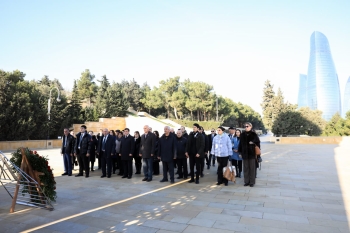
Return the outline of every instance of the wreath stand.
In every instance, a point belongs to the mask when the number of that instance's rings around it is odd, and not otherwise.
[[[50,200],[46,197],[41,188],[42,183],[39,176],[45,174],[40,172],[33,170],[29,162],[25,153],[25,149],[21,147],[22,160],[20,168],[13,164],[0,150],[0,181],[2,185],[11,197],[12,201],[10,210],[10,214],[14,212],[16,203],[33,207],[40,208],[44,208],[50,210],[54,209],[52,205]]]

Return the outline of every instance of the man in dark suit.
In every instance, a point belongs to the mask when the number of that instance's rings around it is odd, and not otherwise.
[[[199,131],[202,135],[203,135],[205,140],[204,139],[205,144],[204,153],[204,157],[202,159],[201,167],[201,171],[200,176],[203,177],[204,177],[204,168],[205,166],[204,165],[206,160],[206,165],[208,166],[209,161],[208,157],[209,145],[208,137],[207,139],[206,135],[204,131],[204,129],[201,125]],[[210,168],[208,167],[207,167],[208,169]]]
[[[121,156],[121,158],[124,170],[122,179],[123,178],[126,178],[131,179],[132,177],[132,165],[133,155],[135,148],[135,144],[134,137],[131,136],[129,128],[125,128],[124,133],[124,135],[121,140],[120,151],[119,156]]]
[[[90,152],[90,145],[91,137],[86,131],[86,126],[82,124],[81,128],[81,132],[76,135],[75,154],[77,156],[79,165],[79,172],[76,176],[76,177],[83,176],[83,170],[85,170],[85,177],[87,178],[89,177],[89,173],[90,167],[89,169],[90,158],[89,160]]]
[[[163,167],[163,179],[159,182],[167,182],[168,178],[167,173],[169,172],[170,177],[170,181],[173,185],[174,181],[174,161],[176,158],[176,136],[170,132],[170,127],[165,125],[164,129],[164,133],[160,139],[159,140],[158,156],[160,160],[161,159]]]
[[[209,154],[208,169],[209,169],[211,164],[212,158],[213,160],[213,165],[215,168],[215,155],[211,154],[210,152],[212,148],[212,145],[213,139],[216,135],[214,127],[212,130],[211,128],[211,134],[207,135],[208,141],[208,148],[210,155]]]
[[[153,165],[154,157],[153,159],[155,148],[155,136],[154,134],[149,132],[149,128],[151,128],[147,125],[145,125],[143,129],[144,129],[144,133],[141,137],[139,156],[143,158],[143,163],[144,179],[141,181],[145,181],[149,182],[152,181],[153,169]]]
[[[101,163],[102,173],[101,179],[107,176],[109,178],[111,177],[112,169],[112,157],[115,153],[115,141],[113,137],[114,136],[109,135],[109,132],[107,128],[103,129],[103,134],[99,139],[97,151],[97,153],[101,159]],[[107,167],[107,174],[106,171],[106,165]]]
[[[69,130],[68,128],[64,128],[64,135],[62,139],[61,155],[63,156],[64,166],[65,171],[62,175],[62,176],[66,175],[71,176],[72,174],[73,167],[72,166],[72,159],[74,151],[74,138],[71,134],[70,136]]]
[[[188,183],[194,183],[199,184],[199,176],[201,171],[202,159],[204,158],[205,142],[205,137],[199,131],[200,126],[196,123],[193,126],[193,132],[191,132],[188,138],[186,148],[186,156],[189,156],[190,160],[191,179]],[[194,180],[194,166],[196,166],[196,180]]]

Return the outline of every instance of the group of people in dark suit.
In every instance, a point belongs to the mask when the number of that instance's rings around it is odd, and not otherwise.
[[[158,131],[152,132],[151,127],[145,125],[143,129],[144,133],[140,136],[138,131],[135,132],[134,137],[130,135],[130,129],[126,128],[122,131],[116,130],[117,134],[104,128],[101,133],[96,137],[91,130],[88,134],[85,125],[81,126],[80,131],[75,138],[69,133],[69,129],[65,127],[62,142],[61,153],[63,157],[65,171],[62,175],[72,176],[74,157],[77,158],[79,165],[79,172],[76,177],[83,176],[85,170],[85,178],[89,177],[90,167],[91,161],[91,171],[94,171],[94,163],[97,157],[99,162],[98,166],[102,171],[101,179],[105,177],[109,178],[119,169],[119,174],[123,178],[131,179],[133,174],[133,160],[135,160],[136,174],[141,174],[141,168],[143,168],[144,181],[149,182],[153,180],[153,175],[159,175],[159,162],[162,161],[163,173],[163,177],[159,182],[169,182],[173,184],[175,181],[175,166],[177,169],[178,179],[187,179],[190,177],[189,183],[194,183],[199,184],[199,178],[204,176],[204,166],[206,161],[207,169],[211,166],[215,166],[215,154],[216,152],[222,161],[225,156],[233,155],[229,153],[222,154],[222,150],[217,151],[218,144],[213,145],[214,138],[217,136],[215,129],[211,129],[211,134],[206,135],[202,127],[195,123],[193,126],[193,130],[189,135],[183,126],[176,133],[168,126],[164,126],[164,133],[160,138]],[[253,173],[249,171],[249,175],[245,173],[245,183],[254,184]],[[236,147],[240,146],[238,152],[247,153],[247,149],[237,143]],[[254,145],[260,146],[258,137],[253,134],[250,135],[254,135],[253,139]],[[251,150],[249,150],[249,156],[243,155],[243,159],[247,158],[251,159]],[[232,142],[229,147],[238,153]],[[218,172],[218,179],[222,180],[222,172]],[[230,130],[230,135],[226,137],[232,141],[233,137]],[[247,164],[245,170],[251,169]],[[189,161],[189,172],[188,169],[187,158]],[[238,172],[240,177],[241,167]],[[222,126],[218,128],[224,130]],[[219,185],[223,181],[218,181]]]

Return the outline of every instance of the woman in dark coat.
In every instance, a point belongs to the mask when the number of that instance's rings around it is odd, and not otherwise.
[[[241,155],[243,160],[244,182],[244,186],[248,186],[252,187],[255,185],[256,171],[256,162],[257,156],[255,152],[255,146],[258,146],[260,149],[260,141],[258,135],[254,132],[252,130],[252,124],[248,122],[244,124],[245,130],[246,131],[241,134],[238,150],[239,154]]]
[[[156,137],[155,142],[155,152],[153,158],[154,158],[153,165],[153,174],[155,175],[159,175],[159,164],[160,160],[158,159],[159,137],[159,132],[157,131],[152,132],[154,133]]]
[[[120,152],[121,139],[123,135],[122,134],[121,132],[117,132],[117,135],[115,143],[116,147],[115,148],[116,153],[112,157],[112,170],[114,175],[119,165],[120,173],[121,175],[122,173],[122,165],[120,164],[121,162],[119,154]]]
[[[96,152],[98,144],[98,141],[95,135],[92,135],[90,143],[90,154],[91,170],[93,173],[94,169],[94,163],[96,160]]]
[[[133,155],[133,157],[135,161],[135,166],[136,170],[135,174],[141,174],[142,162],[142,157],[139,156],[139,152],[140,148],[141,139],[139,131],[135,131],[134,134],[135,145],[135,149]]]

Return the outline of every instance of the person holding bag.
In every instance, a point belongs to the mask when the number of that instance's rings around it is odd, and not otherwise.
[[[242,157],[243,161],[244,179],[244,186],[248,186],[252,187],[255,185],[256,171],[256,157],[260,150],[260,141],[258,135],[254,132],[252,130],[252,124],[248,122],[244,124],[245,130],[241,135],[239,144],[238,151]],[[257,146],[259,148],[254,148]]]
[[[227,179],[223,177],[223,168],[227,166],[229,158],[232,154],[232,144],[230,139],[227,134],[224,133],[225,129],[224,127],[220,126],[217,130],[218,135],[215,137],[213,139],[211,151],[211,155],[212,153],[217,158],[218,166],[218,172],[217,185],[222,185],[220,184],[224,183],[226,187],[228,185],[228,181]]]

